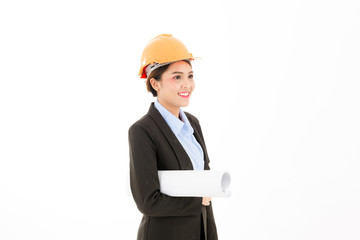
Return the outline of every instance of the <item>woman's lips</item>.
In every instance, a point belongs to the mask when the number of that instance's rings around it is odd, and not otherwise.
[[[181,92],[177,94],[180,96],[186,98],[190,96],[190,92]]]

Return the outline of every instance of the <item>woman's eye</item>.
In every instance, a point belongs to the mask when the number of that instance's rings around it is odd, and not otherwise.
[[[189,77],[189,79],[193,79],[193,75],[191,75],[193,74],[189,75],[188,79]]]
[[[179,80],[182,78],[180,77],[182,76],[178,75],[174,77],[174,79]]]

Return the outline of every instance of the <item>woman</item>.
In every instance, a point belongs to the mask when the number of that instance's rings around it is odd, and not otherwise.
[[[195,87],[192,68],[190,61],[194,58],[188,51],[183,43],[169,34],[162,34],[151,40],[146,47],[142,55],[142,60],[139,75],[146,80],[147,89],[157,98],[156,102],[151,104],[148,113],[130,127],[129,132],[130,164],[130,181],[132,194],[138,208],[143,216],[138,232],[138,240],[212,240],[217,239],[217,232],[212,210],[210,198],[188,197],[171,197],[161,193],[158,178],[158,170],[209,170],[209,160],[199,121],[193,115],[183,112],[181,107],[186,107]]]

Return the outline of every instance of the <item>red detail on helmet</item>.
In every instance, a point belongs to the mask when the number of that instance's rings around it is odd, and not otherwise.
[[[147,66],[146,65],[143,69],[143,70],[142,74],[140,78],[142,78],[146,79],[147,78],[146,71],[145,70]]]

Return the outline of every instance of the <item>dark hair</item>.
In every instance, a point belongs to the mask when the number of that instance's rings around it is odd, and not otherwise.
[[[146,81],[146,85],[148,92],[151,92],[154,97],[157,97],[157,91],[155,91],[151,85],[150,81],[153,77],[156,81],[161,81],[162,74],[168,69],[171,64],[167,64],[167,65],[162,66],[152,71],[149,76],[148,76]],[[181,60],[187,63],[191,66],[192,66],[190,60]]]

